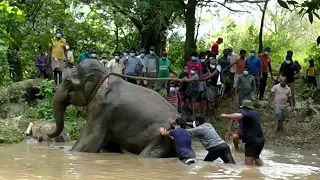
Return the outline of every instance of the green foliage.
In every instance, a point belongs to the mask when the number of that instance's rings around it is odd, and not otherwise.
[[[173,69],[176,73],[180,74],[182,72],[184,64],[185,64],[183,57],[184,47],[184,37],[178,34],[179,33],[173,33],[168,40],[167,50],[168,52],[169,57],[173,65]]]
[[[304,16],[304,15],[308,14],[308,18],[311,24],[314,22],[314,16],[316,16],[319,20],[320,18],[318,11],[320,8],[320,2],[319,0],[315,0],[307,1],[306,0],[301,3],[299,3],[295,1],[286,1],[278,0],[278,3],[280,6],[289,10],[291,6],[293,9],[297,9],[299,10],[299,14]]]
[[[53,109],[53,104],[54,96],[53,92],[54,82],[51,80],[44,80],[42,85],[41,88],[41,93],[44,97],[44,101],[43,99],[36,107],[30,109],[27,115],[28,118],[33,119],[36,121],[42,121],[55,122],[54,114]],[[82,133],[85,124],[85,120],[78,115],[78,110],[76,107],[71,105],[66,110],[65,115],[66,127],[72,139],[78,139]]]
[[[9,71],[9,67],[6,55],[4,49],[1,48],[1,45],[0,48],[0,75],[1,73],[0,80],[0,87],[2,87],[10,84],[11,80],[10,79]]]
[[[23,139],[23,132],[19,127],[17,122],[13,121],[11,120],[13,119],[0,119],[0,143],[17,143],[22,141]]]

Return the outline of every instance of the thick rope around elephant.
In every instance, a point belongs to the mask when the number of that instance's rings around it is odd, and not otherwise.
[[[96,87],[92,93],[89,99],[88,104],[89,104],[100,87],[103,83],[110,75],[114,75],[119,77],[124,78],[136,80],[156,81],[167,81],[184,82],[190,83],[192,82],[199,81],[197,80],[192,80],[184,78],[185,79],[173,78],[153,78],[141,77],[131,76],[115,73],[107,73],[109,74],[104,74],[98,83]]]

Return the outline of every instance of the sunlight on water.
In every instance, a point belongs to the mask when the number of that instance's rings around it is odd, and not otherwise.
[[[320,168],[313,165],[307,162],[308,158],[312,159],[316,164],[320,164],[320,161],[316,159],[318,153],[300,154],[296,152],[285,151],[281,152],[283,155],[270,150],[264,150],[262,154],[265,163],[265,167],[247,167],[243,165],[243,160],[244,156],[243,152],[232,152],[237,163],[236,165],[226,165],[219,159],[213,163],[203,162],[202,160],[208,153],[196,144],[195,148],[197,156],[197,160],[195,164],[188,166],[184,165],[174,158],[166,159],[144,159],[133,155],[105,153],[95,154],[72,152],[66,151],[72,147],[59,144],[55,146],[45,143],[43,144],[24,145],[26,144],[0,146],[0,157],[2,161],[0,165],[0,179],[19,179],[23,180],[38,179],[52,180],[59,179],[74,179],[78,180],[87,179],[106,179],[110,180],[121,179],[153,180],[168,179],[179,179],[183,180],[194,179],[250,179],[254,180],[261,179],[319,179],[320,172]]]

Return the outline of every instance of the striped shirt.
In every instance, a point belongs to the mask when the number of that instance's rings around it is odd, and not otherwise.
[[[169,93],[167,99],[167,101],[177,109],[178,107],[178,96],[176,92],[172,93]]]

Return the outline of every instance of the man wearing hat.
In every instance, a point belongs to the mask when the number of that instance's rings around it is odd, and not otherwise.
[[[223,38],[221,37],[219,37],[217,41],[213,44],[211,49],[211,53],[217,56],[218,56],[219,52],[219,44],[220,46],[223,42]]]
[[[107,54],[105,53],[103,53],[101,57],[101,61],[100,61],[105,68],[109,67],[108,66],[108,62],[109,62],[107,58]]]
[[[221,114],[220,117],[222,118],[226,118],[240,121],[241,119],[243,122],[243,141],[245,144],[245,164],[248,165],[252,166],[254,164],[261,166],[263,165],[263,161],[260,157],[261,152],[263,149],[265,142],[264,134],[263,134],[261,122],[261,117],[259,113],[254,110],[253,103],[251,100],[244,100],[241,106],[239,107],[243,110],[239,112],[241,113],[225,114]]]
[[[147,56],[146,54],[146,72],[146,77],[152,78],[156,78],[158,76],[159,70],[159,58],[156,53],[155,50],[156,50],[155,46],[151,46],[150,48],[150,52]],[[154,88],[155,86],[155,82],[148,82],[148,87],[150,88]]]

